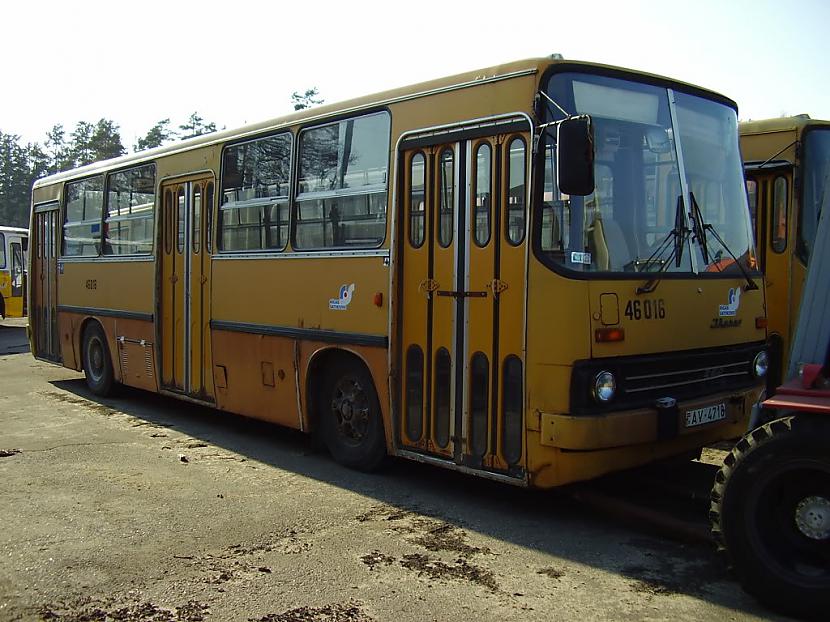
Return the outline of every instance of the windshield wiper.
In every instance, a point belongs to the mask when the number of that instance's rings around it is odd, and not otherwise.
[[[755,290],[759,289],[758,285],[752,280],[747,271],[735,255],[723,240],[712,225],[705,222],[702,214],[693,192],[690,193],[695,223],[694,224],[694,233],[702,252],[704,261],[708,267],[709,259],[708,246],[706,236],[707,231],[711,232],[720,245],[725,249],[739,269],[747,283],[746,287],[746,291]]]
[[[655,275],[635,290],[636,294],[652,293],[659,283],[662,274],[674,258],[676,267],[681,266],[684,246],[689,231],[685,226],[683,197],[678,194],[675,218],[675,227],[669,231],[665,238],[651,256],[646,260],[644,265],[648,266],[651,262],[662,262]],[[663,261],[662,256],[670,241],[673,242],[671,254]]]

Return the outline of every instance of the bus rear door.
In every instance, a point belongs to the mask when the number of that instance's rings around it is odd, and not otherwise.
[[[32,259],[31,291],[32,303],[30,320],[35,328],[34,353],[36,357],[60,362],[59,335],[57,324],[57,270],[59,218],[59,204],[55,202],[35,207],[33,237],[34,248],[30,251]]]

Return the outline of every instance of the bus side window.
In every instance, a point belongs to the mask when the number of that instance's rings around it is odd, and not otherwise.
[[[506,230],[506,236],[509,243],[514,246],[518,245],[523,241],[525,232],[525,176],[526,172],[525,153],[525,144],[523,139],[517,138],[510,142],[509,151],[508,182],[508,192],[506,214],[507,225]]]
[[[747,179],[746,182],[749,209],[753,233],[755,236],[755,241],[757,245],[759,239],[756,222],[757,220],[757,210],[758,188],[756,180],[752,179]]]
[[[81,256],[94,257],[100,254],[102,215],[104,200],[104,175],[100,175],[75,182],[67,183],[65,193],[65,217],[63,227],[63,256]]]
[[[382,245],[386,235],[387,185],[391,117],[384,111],[305,129],[300,133],[296,203],[294,207],[293,244],[297,249],[349,248],[372,248]]]
[[[12,257],[11,273],[12,285],[12,296],[16,297],[23,295],[23,278],[24,268],[23,255],[20,242],[14,242],[10,244]]]
[[[419,248],[424,244],[425,235],[425,156],[421,153],[417,153],[412,158],[410,168],[409,234],[410,245],[414,248]]]
[[[787,213],[788,201],[788,194],[787,181],[785,177],[780,176],[775,179],[773,193],[773,202],[771,224],[772,229],[771,234],[771,246],[773,251],[777,253],[781,253],[786,249],[787,243],[787,227],[788,217]]]

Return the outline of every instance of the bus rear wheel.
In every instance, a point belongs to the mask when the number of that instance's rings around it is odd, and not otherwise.
[[[319,406],[319,423],[323,440],[335,460],[342,465],[361,471],[374,471],[380,466],[386,455],[385,436],[379,402],[371,375],[361,363],[340,360],[334,363],[325,375],[323,390]]]
[[[773,609],[796,616],[810,618],[824,615],[830,607],[830,451],[830,422],[815,417],[787,416],[760,426],[743,437],[727,457],[715,480],[710,514],[714,535],[745,590]]]
[[[93,321],[88,324],[83,335],[83,369],[88,387],[94,394],[104,397],[112,392],[114,381],[112,364],[105,334],[99,323]]]

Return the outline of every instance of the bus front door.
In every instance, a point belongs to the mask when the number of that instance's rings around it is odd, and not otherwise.
[[[163,389],[186,394],[197,399],[210,402],[214,401],[210,359],[210,259],[211,219],[214,191],[214,178],[196,177],[163,184],[162,189],[163,204],[161,246],[161,303],[159,328],[161,340],[161,385]]]
[[[400,306],[398,446],[455,462],[470,468],[510,474],[521,473],[524,455],[523,366],[528,160],[526,134],[508,134],[408,150],[401,155],[404,180],[400,214],[401,302]]]
[[[61,361],[59,335],[57,321],[57,272],[59,212],[59,203],[52,203],[35,207],[33,245],[30,254],[32,261],[32,278],[29,286],[31,290],[31,310],[30,321],[34,327],[34,345],[36,357],[57,362]]]
[[[751,201],[750,211],[752,216],[760,270],[765,274],[766,298],[766,307],[771,360],[768,375],[768,386],[773,389],[781,384],[795,324],[798,316],[797,309],[800,298],[793,285],[791,261],[794,255],[794,242],[790,233],[795,230],[791,222],[792,173],[790,168],[767,171],[753,171],[748,178],[747,183]]]

